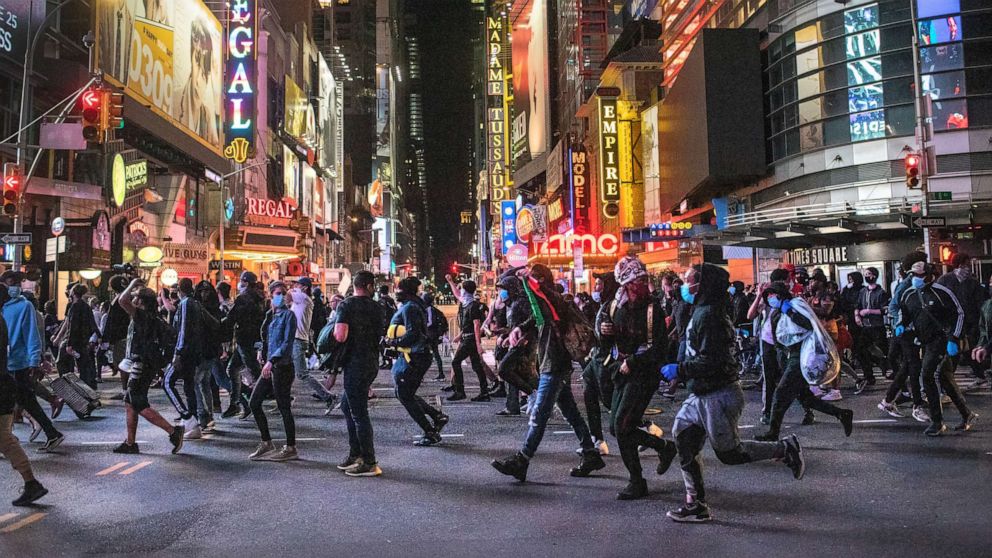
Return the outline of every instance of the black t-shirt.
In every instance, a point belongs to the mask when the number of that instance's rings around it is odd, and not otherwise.
[[[474,338],[475,334],[474,325],[474,320],[479,320],[480,324],[486,319],[484,307],[480,302],[474,300],[467,304],[462,304],[459,309],[459,321],[461,329],[461,336],[463,339]]]
[[[352,296],[341,302],[337,310],[337,323],[349,324],[349,331],[341,364],[346,369],[352,366],[367,366],[371,365],[374,369],[378,360],[379,344],[384,326],[380,307],[371,297],[359,296]]]

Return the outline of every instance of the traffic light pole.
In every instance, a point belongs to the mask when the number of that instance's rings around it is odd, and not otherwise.
[[[930,170],[928,147],[928,129],[926,121],[925,101],[920,69],[919,34],[915,0],[910,0],[912,35],[912,48],[915,97],[916,135],[917,151],[920,157],[922,170],[920,174],[920,184],[922,197],[921,206],[921,213],[923,217],[927,217],[929,213],[929,189],[928,185]],[[928,261],[933,261],[933,240],[929,227],[923,227],[923,237],[924,249]]]

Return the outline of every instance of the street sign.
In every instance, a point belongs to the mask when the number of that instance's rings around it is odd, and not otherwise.
[[[56,261],[56,255],[62,253],[66,252],[66,237],[60,237],[54,238],[46,239],[46,262],[52,262]]]
[[[53,235],[57,237],[64,232],[65,226],[65,220],[61,217],[57,217],[53,219],[51,226],[51,231]]]
[[[917,227],[927,228],[940,227],[946,227],[946,217],[919,217],[913,220],[913,224]]]
[[[6,244],[25,245],[32,243],[32,233],[5,233],[0,239],[0,243]]]
[[[931,201],[953,201],[952,192],[948,191],[932,191],[928,193]]]

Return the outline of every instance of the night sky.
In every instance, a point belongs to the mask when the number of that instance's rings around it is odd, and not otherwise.
[[[471,41],[479,29],[468,0],[413,0],[407,2],[407,9],[416,13],[425,24],[420,26],[423,64],[425,155],[427,178],[427,192],[431,231],[435,241],[435,264],[437,272],[442,275],[458,256],[458,227],[460,210],[469,209],[470,143],[473,123],[471,80],[472,65]]]

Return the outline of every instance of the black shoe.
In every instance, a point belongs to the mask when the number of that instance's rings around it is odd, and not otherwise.
[[[522,454],[518,453],[510,457],[502,459],[493,460],[491,464],[496,470],[505,475],[512,476],[521,482],[525,482],[529,462]]]
[[[868,384],[866,380],[858,379],[860,380],[856,380],[854,394],[860,394],[864,391]]]
[[[169,436],[169,440],[173,447],[172,450],[172,454],[178,454],[183,445],[185,431],[185,427],[182,425],[178,425],[174,427],[173,432]]]
[[[28,506],[48,494],[48,490],[41,485],[36,479],[25,483],[22,493],[18,498],[12,501],[12,505],[17,506]]]
[[[456,390],[454,386],[452,384],[441,389],[442,392],[455,392]]]
[[[478,395],[478,396],[471,398],[472,403],[473,402],[489,402],[492,400],[491,399],[488,393],[484,392]]]
[[[876,384],[876,379],[873,375],[869,377],[865,378],[866,385],[869,386],[875,386]]]
[[[448,401],[458,401],[466,399],[466,394],[462,391],[456,391],[451,395],[445,399]]]
[[[805,464],[802,447],[797,436],[794,434],[787,438],[783,439],[785,454],[782,461],[790,468],[796,480],[801,480],[805,472]]]
[[[239,410],[237,405],[232,404],[222,413],[221,417],[225,419],[234,417],[239,414]]]
[[[947,427],[941,422],[932,422],[928,428],[924,432],[926,436],[933,437],[937,437],[942,435],[947,431]]]
[[[379,466],[375,463],[366,463],[363,461],[356,467],[345,470],[345,475],[352,477],[369,477],[380,476],[382,472]]]
[[[970,412],[968,416],[962,419],[961,423],[954,427],[954,430],[963,432],[971,430],[972,426],[979,416],[978,413]]]
[[[362,461],[362,457],[352,456],[349,455],[346,459],[337,465],[337,469],[344,471],[350,470],[357,467]]]
[[[577,467],[570,469],[570,475],[573,477],[588,477],[594,471],[602,469],[606,467],[606,464],[596,450],[592,452],[584,452],[580,463]]]
[[[415,442],[414,441],[414,445],[424,447],[431,446],[439,444],[443,440],[440,434],[436,432],[431,432],[429,433],[425,433],[423,437]]]
[[[436,433],[440,435],[441,432],[448,423],[450,421],[450,417],[443,413],[433,420]]]
[[[659,463],[656,470],[657,474],[661,475],[665,474],[670,467],[674,459],[677,455],[677,448],[675,444],[666,442],[664,447],[658,453],[659,459]]]
[[[771,420],[770,414],[762,414],[761,419],[760,417],[759,422],[763,425],[769,425]]]
[[[815,424],[816,419],[814,414],[812,410],[807,409],[805,411],[803,419],[801,423],[802,425],[807,426]]]
[[[770,430],[762,434],[758,434],[754,436],[754,440],[758,441],[767,442],[771,442],[778,441],[778,432]]]
[[[440,369],[437,375],[434,379],[438,381],[444,380],[446,379],[446,375],[445,375],[442,370],[441,372]]]
[[[503,384],[499,384],[497,388],[489,393],[490,397],[497,398],[506,398],[507,392]]]
[[[498,416],[504,417],[511,416],[520,416],[521,414],[519,411],[515,412],[513,412],[509,410],[504,408],[504,409],[495,413],[497,417]]]
[[[123,442],[113,450],[113,453],[120,454],[140,454],[139,448],[137,443],[132,444],[128,445],[126,441]]]
[[[675,522],[692,523],[710,522],[712,518],[706,505],[702,503],[697,502],[692,504],[684,504],[681,508],[667,512],[667,516]]]
[[[635,480],[631,479],[628,483],[617,495],[617,500],[633,500],[643,498],[648,495],[647,482],[643,479]]]
[[[853,418],[854,414],[853,411],[847,409],[843,409],[838,417],[843,427],[844,431],[846,437],[850,437],[853,430]]]

